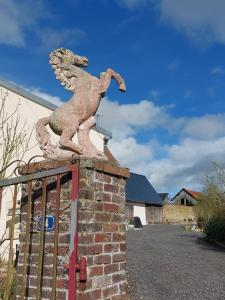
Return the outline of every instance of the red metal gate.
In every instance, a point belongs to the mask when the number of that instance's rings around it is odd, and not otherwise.
[[[54,217],[54,235],[53,258],[51,294],[50,299],[56,299],[57,266],[59,225],[60,205],[61,175],[72,172],[72,178],[70,230],[70,258],[68,264],[69,277],[68,296],[68,300],[74,300],[76,297],[76,271],[80,270],[80,280],[86,280],[86,259],[82,257],[78,265],[77,254],[78,237],[77,226],[77,210],[78,194],[79,172],[79,164],[77,163],[67,167],[62,167],[38,172],[0,181],[0,216],[1,214],[2,201],[4,201],[4,191],[9,186],[13,187],[13,204],[11,218],[9,228],[9,237],[8,257],[4,260],[7,261],[6,270],[6,276],[2,288],[2,298],[7,300],[12,298],[12,285],[14,273],[16,269],[16,259],[14,243],[15,235],[17,200],[18,193],[20,188],[25,185],[27,193],[26,214],[26,220],[23,228],[24,232],[22,232],[24,240],[23,247],[23,251],[22,278],[20,283],[20,287],[16,294],[19,299],[24,299],[28,298],[27,291],[28,282],[27,277],[29,266],[28,262],[30,253],[31,236],[30,232],[33,225],[33,213],[32,209],[34,194],[38,192],[41,199],[41,213],[39,217],[39,243],[38,266],[36,278],[36,299],[42,299],[42,275],[44,263],[43,260],[46,226],[46,205],[48,184],[48,179],[55,180],[56,184],[56,193]]]

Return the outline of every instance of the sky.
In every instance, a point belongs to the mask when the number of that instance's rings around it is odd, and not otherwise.
[[[223,167],[225,163],[225,8],[225,0],[70,0],[58,1],[42,0],[0,0],[0,77],[21,86],[45,99],[58,104],[68,100],[71,96],[56,79],[48,62],[48,56],[51,51],[59,47],[67,48],[80,55],[88,57],[89,65],[86,70],[97,77],[109,67],[120,73],[126,82],[127,92],[122,94],[113,80],[109,89],[99,108],[99,125],[112,132],[113,137],[109,144],[109,148],[122,165],[131,169],[131,171],[146,175],[158,192],[168,192],[172,195],[183,187],[200,191],[205,177],[213,171],[213,161]]]

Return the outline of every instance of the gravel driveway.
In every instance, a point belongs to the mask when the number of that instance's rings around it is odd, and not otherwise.
[[[173,225],[147,225],[141,230],[129,230],[127,233],[127,265],[129,290],[132,300],[137,300],[141,299],[148,300],[174,300],[178,299],[187,300],[225,299],[225,250],[208,244],[204,240],[202,234],[186,231],[181,226]]]

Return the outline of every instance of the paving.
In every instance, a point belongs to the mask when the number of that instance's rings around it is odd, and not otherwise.
[[[211,245],[204,241],[203,233],[197,233],[184,230],[181,226],[175,225],[148,225],[140,230],[129,230],[127,233],[127,261],[128,283],[128,291],[131,300],[173,300],[187,300],[225,299],[225,249]]]

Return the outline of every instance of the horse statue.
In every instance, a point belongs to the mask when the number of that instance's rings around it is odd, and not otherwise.
[[[125,92],[126,88],[123,78],[113,70],[109,68],[104,72],[100,74],[100,78],[91,75],[82,68],[88,66],[88,58],[80,56],[67,49],[61,48],[50,52],[50,63],[57,78],[66,89],[75,93],[70,100],[57,109],[48,117],[41,118],[36,124],[36,137],[45,158],[53,159],[68,158],[75,154],[96,158],[107,159],[104,154],[98,150],[92,143],[89,136],[90,131],[96,124],[94,116],[99,106],[101,99],[105,94],[109,87],[111,79],[115,79],[119,87],[119,90]],[[54,145],[51,141],[51,136],[45,127],[48,123],[53,132],[60,136],[59,145]],[[76,132],[78,139],[78,144],[75,144],[72,139]]]

